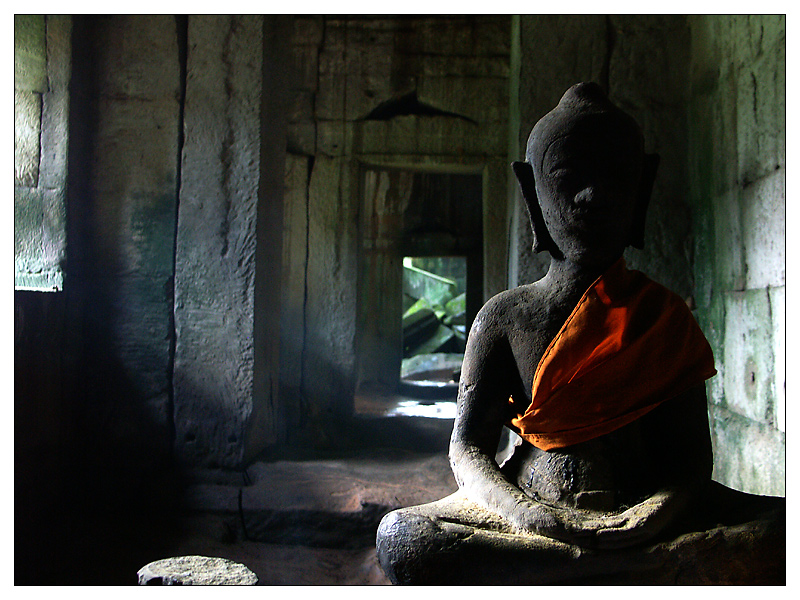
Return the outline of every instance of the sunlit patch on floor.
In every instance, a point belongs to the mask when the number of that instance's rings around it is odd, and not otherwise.
[[[450,419],[454,419],[456,415],[456,402],[448,401],[410,400],[400,402],[392,409],[387,414],[387,416],[405,416],[435,418]]]

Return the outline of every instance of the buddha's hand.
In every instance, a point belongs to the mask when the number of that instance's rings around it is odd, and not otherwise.
[[[586,546],[594,546],[595,528],[586,526],[586,524],[577,519],[572,510],[545,505],[532,500],[522,500],[517,502],[509,517],[509,519],[518,530],[525,533],[536,534],[546,537],[570,543]]]
[[[675,492],[667,490],[658,492],[644,501],[620,513],[612,514],[605,514],[592,511],[582,511],[553,507],[532,501],[521,501],[517,503],[510,517],[511,522],[521,531],[540,535],[588,548],[605,549],[615,549],[641,544],[651,539],[673,520],[680,503]]]
[[[593,519],[596,538],[596,548],[612,549],[635,545],[643,543],[652,538],[671,522],[674,517],[679,504],[676,500],[675,494],[670,491],[660,491],[640,503],[635,505],[621,513]]]

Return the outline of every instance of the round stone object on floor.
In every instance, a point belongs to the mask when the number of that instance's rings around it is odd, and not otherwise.
[[[138,572],[138,585],[256,585],[258,579],[256,575],[244,565],[227,559],[201,556],[180,556],[155,561],[141,568]]]

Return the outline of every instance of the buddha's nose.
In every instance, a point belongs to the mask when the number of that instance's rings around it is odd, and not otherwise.
[[[577,193],[573,200],[576,206],[583,208],[588,208],[597,204],[598,194],[594,186],[588,186]]]
[[[578,208],[586,209],[601,208],[607,205],[609,198],[602,186],[596,184],[587,186],[575,195],[573,201]]]

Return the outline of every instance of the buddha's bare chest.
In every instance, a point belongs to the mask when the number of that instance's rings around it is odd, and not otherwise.
[[[525,318],[518,319],[508,337],[509,344],[527,399],[531,400],[530,395],[537,367],[549,347],[564,325],[567,315],[556,314],[543,310]]]
[[[626,427],[596,439],[559,450],[543,451],[526,442],[517,447],[512,457],[503,467],[506,476],[528,495],[535,499],[552,505],[608,511],[624,509],[650,494],[654,489],[653,473],[640,422],[634,422]]]

